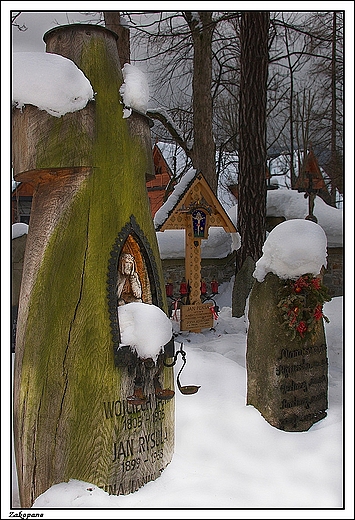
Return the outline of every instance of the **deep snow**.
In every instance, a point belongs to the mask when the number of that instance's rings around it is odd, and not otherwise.
[[[221,312],[213,330],[206,330],[200,333],[179,332],[178,322],[172,321],[177,349],[182,342],[187,355],[187,363],[181,375],[182,384],[202,385],[197,394],[186,396],[176,391],[176,445],[172,461],[159,478],[128,496],[111,496],[90,483],[75,481],[55,485],[38,498],[33,507],[45,512],[45,518],[117,518],[117,511],[113,516],[106,509],[137,509],[138,518],[147,517],[148,510],[140,513],[139,509],[173,509],[167,515],[177,518],[185,517],[185,511],[172,511],[181,508],[194,509],[193,516],[202,508],[214,509],[213,517],[217,517],[217,510],[247,508],[257,515],[259,509],[275,508],[271,518],[276,518],[279,510],[290,508],[313,509],[332,508],[329,518],[337,518],[342,513],[344,484],[343,479],[343,392],[342,297],[334,298],[323,307],[331,322],[326,325],[329,365],[329,407],[327,417],[310,428],[309,432],[293,433],[281,431],[268,424],[254,407],[246,405],[246,379],[245,360],[247,319],[231,317],[231,308],[225,305],[230,299],[231,284],[224,284],[216,298],[221,307]],[[13,507],[19,507],[16,483],[14,480]],[[95,508],[94,517],[80,509]],[[57,510],[57,516],[49,516],[52,509]],[[328,518],[326,511],[319,518]],[[300,510],[295,518],[303,517]]]

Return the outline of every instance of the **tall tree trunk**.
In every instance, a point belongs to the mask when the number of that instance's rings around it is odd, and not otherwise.
[[[266,184],[265,180],[266,168],[266,110],[268,63],[268,42],[269,12],[263,12],[252,11],[242,13],[240,35],[241,53],[240,107],[239,128],[240,134],[239,157],[239,190],[238,213],[238,229],[241,236],[241,247],[237,252],[237,273],[247,257],[251,257],[255,262],[262,256],[262,249],[265,239],[266,199]]]
[[[289,107],[289,116],[290,148],[290,171],[291,187],[293,188],[296,183],[296,177],[294,163],[294,106],[294,71],[291,59],[289,47],[288,34],[288,28],[285,28],[285,41],[287,52],[288,68],[288,72],[290,79]]]
[[[115,11],[104,11],[104,20],[106,28],[114,32],[118,35],[117,44],[118,51],[121,68],[126,63],[130,63],[130,34],[129,29],[121,24],[120,13]]]
[[[340,193],[343,193],[342,170],[342,162],[338,156],[336,143],[337,141],[337,106],[336,83],[336,52],[337,54],[336,43],[337,24],[336,11],[333,14],[332,39],[332,51],[331,74],[331,153],[329,173],[331,180],[331,185],[330,189],[331,197],[331,202],[334,207],[336,204],[336,189],[338,189]]]
[[[193,164],[196,169],[201,171],[214,193],[217,194],[217,182],[215,162],[215,143],[213,135],[212,123],[213,115],[213,108],[211,88],[212,82],[212,38],[214,25],[212,21],[212,12],[208,11],[198,11],[198,17],[193,16],[191,12],[185,12],[186,19],[190,27],[192,36],[194,49],[193,62],[193,117],[194,141],[192,155]]]

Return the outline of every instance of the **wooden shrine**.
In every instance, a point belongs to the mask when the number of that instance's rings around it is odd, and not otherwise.
[[[201,302],[201,241],[207,239],[210,227],[223,227],[226,232],[236,234],[237,230],[205,179],[202,173],[198,172],[186,187],[164,221],[156,227],[156,231],[164,231],[170,229],[185,229],[185,276],[188,288],[188,305],[181,305],[180,329],[198,332],[204,328],[209,328],[213,326],[213,314],[210,309],[211,304],[205,304]]]

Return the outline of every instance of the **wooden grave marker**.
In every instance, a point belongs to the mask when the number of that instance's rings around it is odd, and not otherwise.
[[[233,233],[238,232],[200,171],[193,178],[187,186],[176,203],[163,222],[156,226],[156,231],[164,231],[170,229],[185,229],[185,276],[189,289],[189,305],[182,305],[180,310],[181,314],[180,329],[199,333],[203,328],[211,328],[213,324],[213,315],[210,309],[211,305],[201,303],[201,242],[208,238],[209,229],[211,226],[218,227],[223,227],[226,232]]]
[[[128,399],[134,392],[138,361],[128,346],[121,349],[117,307],[118,264],[123,254],[133,254],[141,284],[143,303],[152,304],[167,312],[166,294],[161,290],[164,282],[157,241],[146,190],[146,178],[153,168],[149,122],[141,115],[134,121],[125,120],[119,91],[123,80],[116,44],[117,35],[102,26],[74,24],[53,29],[45,33],[46,51],[71,59],[89,80],[96,95],[83,109],[58,118],[27,104],[23,110],[13,109],[13,159],[15,180],[30,182],[35,187],[25,255],[18,314],[14,377],[14,443],[21,507],[30,508],[38,496],[55,484],[75,479],[94,484],[111,494],[128,494],[158,477],[172,459],[174,446],[174,399],[158,400],[155,382],[157,375],[164,389],[173,389],[173,369],[163,366],[164,354],[160,354],[156,366],[148,363],[140,367],[142,375],[142,391],[146,397],[144,404],[136,404]]]

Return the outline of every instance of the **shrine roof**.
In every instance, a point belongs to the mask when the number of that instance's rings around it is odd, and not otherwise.
[[[179,227],[176,223],[171,224],[176,214],[187,214],[199,207],[206,208],[208,213],[213,214],[215,217],[213,225],[222,226],[227,232],[236,233],[237,231],[232,221],[220,203],[201,172],[198,172],[194,169],[190,169],[175,186],[173,191],[166,201],[156,213],[154,219],[154,223],[156,231],[162,231]],[[182,222],[181,216],[179,219]]]
[[[197,173],[195,169],[190,169],[175,186],[173,191],[164,204],[160,208],[155,215],[154,219],[154,223],[156,231],[159,231],[169,216],[173,211],[180,201],[181,199],[193,182]]]

